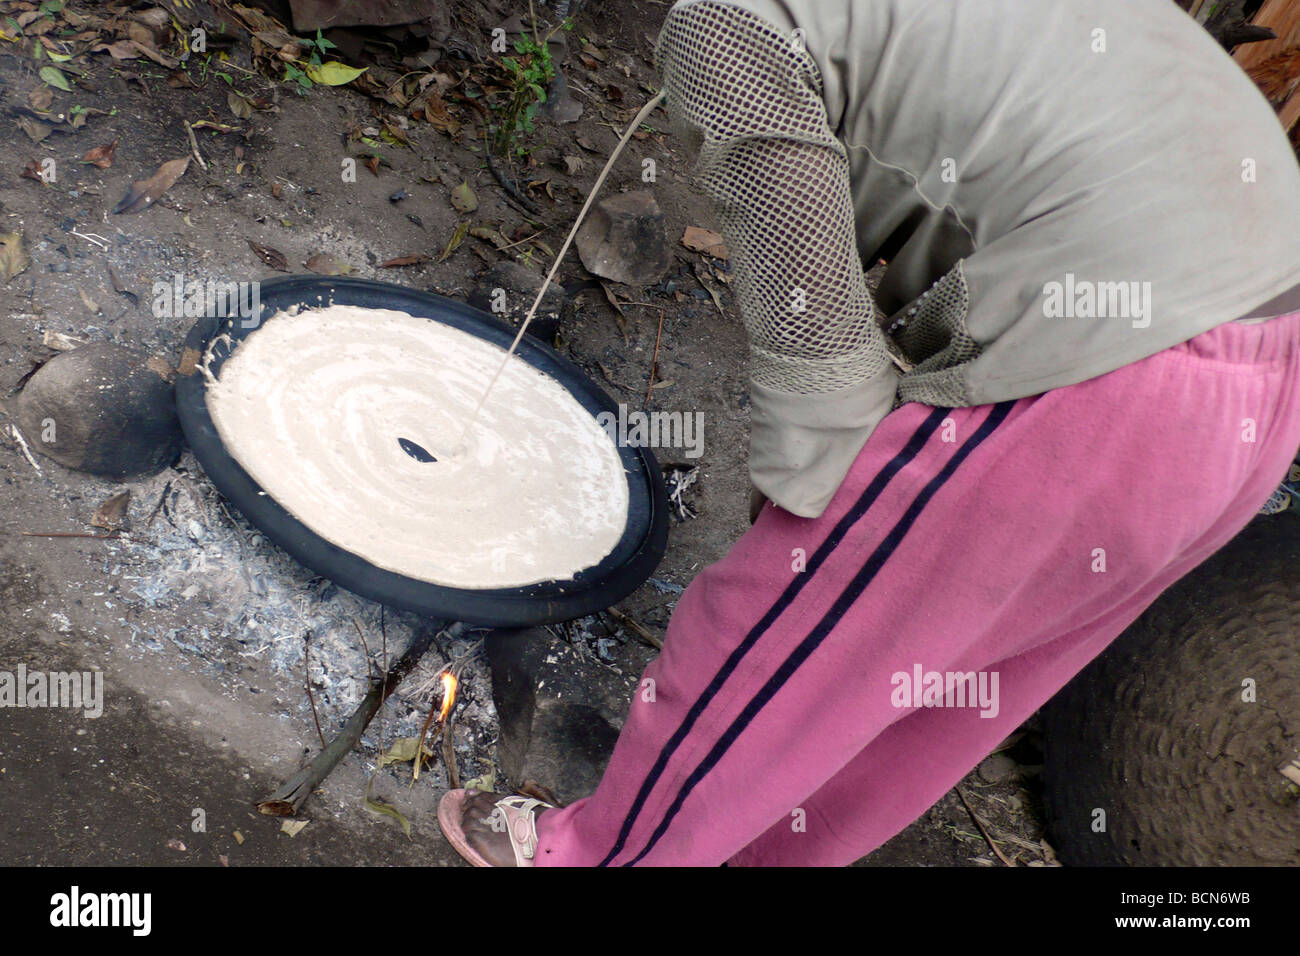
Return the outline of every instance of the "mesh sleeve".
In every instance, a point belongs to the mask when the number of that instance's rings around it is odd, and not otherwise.
[[[702,139],[696,171],[699,183],[717,204],[722,233],[734,263],[733,287],[750,342],[752,382],[777,391],[798,394],[823,394],[854,386],[871,377],[893,373],[856,246],[855,221],[845,148],[829,129],[817,65],[796,38],[742,7],[710,0],[675,5],[667,17],[656,49],[656,66],[662,78],[670,114]]]

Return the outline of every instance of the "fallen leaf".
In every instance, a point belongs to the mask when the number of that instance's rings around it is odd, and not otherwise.
[[[675,381],[670,379],[657,382],[652,385],[652,389],[661,389],[671,387]]]
[[[576,144],[585,150],[592,152],[600,152],[597,146],[588,138],[581,135],[575,137]]]
[[[372,155],[364,158],[363,165],[377,177],[379,174],[378,169],[379,171],[380,160],[378,156]]]
[[[348,275],[352,271],[350,266],[331,256],[321,253],[309,257],[304,264],[306,268],[315,273],[328,276]]]
[[[693,226],[687,226],[681,241],[683,246],[690,250],[700,252],[715,258],[724,260],[728,259],[728,252],[721,235],[716,232]]]
[[[274,248],[263,245],[252,240],[247,240],[249,246],[266,265],[278,271],[289,272],[287,259],[284,254]]]
[[[40,69],[38,74],[43,81],[50,86],[54,87],[67,92],[73,91],[66,77],[61,71],[54,67],[47,66]]]
[[[411,823],[394,807],[369,796],[369,786],[363,799],[363,806],[368,810],[377,814],[389,816],[397,820],[402,827],[409,840],[411,833]]]
[[[131,490],[127,489],[103,501],[96,509],[90,520],[92,526],[112,531],[120,530],[124,528],[131,494]]]
[[[166,82],[169,88],[198,88],[198,86],[185,70],[177,70],[168,75]]]
[[[79,289],[79,295],[83,303],[90,312],[97,314],[101,311],[98,304],[83,290]]]
[[[45,112],[51,106],[53,99],[53,94],[48,86],[39,86],[32,89],[28,95],[28,102],[31,108],[39,112]]]
[[[227,96],[227,103],[232,113],[239,119],[249,119],[253,113],[253,109],[252,105],[246,97],[234,90],[229,90]]]
[[[21,233],[0,234],[0,278],[6,283],[26,270],[31,264],[31,260],[23,248],[22,237]]]
[[[33,159],[28,162],[20,175],[20,178],[27,178],[44,183],[45,181],[41,173],[41,170],[37,160]]]
[[[511,244],[509,240],[497,230],[486,226],[477,226],[470,229],[470,235],[489,242],[498,249],[503,249]]]
[[[57,127],[53,124],[42,121],[29,116],[19,116],[17,120],[18,125],[34,143],[39,143],[45,138]]]
[[[314,82],[331,86],[345,85],[364,73],[367,68],[358,68],[336,61],[329,61],[318,66],[308,65],[305,71],[308,77]]]
[[[479,203],[476,195],[466,180],[451,191],[451,202],[454,208],[460,212],[474,212],[478,207]]]
[[[309,824],[310,820],[295,820],[287,819],[282,822],[281,832],[287,833],[290,838],[294,837],[304,829]]]
[[[422,264],[429,261],[429,256],[421,254],[413,254],[388,260],[380,264],[378,268],[389,268],[409,266]]]
[[[564,155],[563,160],[566,171],[570,175],[576,175],[582,170],[585,165],[585,161],[580,156],[574,155]]]
[[[151,45],[135,40],[129,41],[138,52],[159,65],[172,69],[177,68],[180,64],[179,60],[159,51]]]
[[[112,167],[115,151],[121,138],[119,138],[106,145],[96,147],[88,151],[82,158],[82,162],[92,164],[102,169],[106,169]]]
[[[191,158],[187,156],[163,163],[149,179],[133,183],[129,191],[113,210],[114,214],[140,212],[152,205],[185,173]]]
[[[408,763],[414,760],[417,746],[420,742],[416,737],[406,737],[404,738],[397,738],[387,752],[379,756],[377,766],[382,768],[391,764]],[[434,758],[434,753],[425,745],[421,750],[426,758]]]
[[[445,261],[461,244],[468,233],[471,223],[467,220],[459,224],[450,238],[446,247],[438,260],[440,262]]]
[[[581,49],[583,53],[588,55],[602,62],[606,60],[606,55],[591,43],[589,42],[583,44]]]
[[[108,52],[114,60],[122,60],[138,58],[140,54],[130,40],[123,39],[112,43],[100,43],[92,46],[90,52]]]

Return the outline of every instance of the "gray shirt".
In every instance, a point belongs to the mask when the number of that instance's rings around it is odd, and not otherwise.
[[[820,515],[876,424],[901,401],[960,407],[1023,397],[1100,376],[1227,322],[1300,310],[1300,167],[1272,110],[1238,66],[1172,0],[681,0],[668,14],[656,54],[670,113],[702,138],[699,179],[716,200],[735,269],[733,284],[753,349],[751,476],[757,488],[795,515]],[[889,264],[875,295],[867,291],[862,265],[884,257]]]

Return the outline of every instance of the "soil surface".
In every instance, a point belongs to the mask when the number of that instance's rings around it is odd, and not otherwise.
[[[74,59],[58,62],[71,91],[50,87],[29,36],[0,41],[0,109],[11,118],[37,103],[48,117],[85,117],[84,123],[61,122],[38,141],[12,124],[0,147],[0,235],[19,232],[32,264],[0,289],[0,446],[0,670],[103,670],[105,709],[97,720],[59,709],[8,709],[0,720],[0,862],[54,864],[460,864],[437,829],[434,810],[447,776],[433,769],[409,789],[409,764],[374,770],[381,746],[415,729],[436,693],[430,680],[442,663],[472,647],[473,634],[448,639],[362,743],[302,808],[305,827],[293,837],[253,805],[318,751],[313,708],[328,737],[364,693],[366,671],[398,652],[416,622],[335,589],[279,553],[221,501],[188,451],[163,474],[123,486],[68,470],[37,454],[38,472],[10,432],[12,397],[26,374],[51,355],[46,333],[140,348],[177,363],[192,318],[155,314],[153,283],[186,280],[252,281],[277,276],[249,242],[280,251],[293,274],[312,256],[327,255],[354,274],[466,299],[488,265],[513,258],[541,272],[550,262],[611,148],[655,86],[650,50],[666,5],[609,0],[579,14],[563,67],[582,119],[561,125],[540,114],[508,169],[538,213],[508,198],[484,159],[485,130],[495,125],[494,109],[470,101],[501,72],[478,61],[494,24],[486,5],[454,4],[449,37],[427,66],[455,123],[434,124],[354,86],[315,86],[304,95],[253,59],[246,37],[171,69],[144,55],[121,60],[73,40]],[[723,554],[748,525],[746,341],[720,264],[679,245],[686,226],[713,227],[709,205],[691,182],[689,157],[658,110],[616,164],[605,192],[652,189],[665,215],[674,264],[658,287],[615,290],[626,303],[620,316],[571,252],[558,276],[574,308],[560,324],[559,347],[620,402],[704,414],[704,455],[693,461],[662,449],[660,463],[699,468],[655,578],[620,606],[650,632],[661,636],[680,587]],[[1000,865],[974,815],[1009,859],[1049,866],[1035,790],[1039,760],[1032,730],[959,789],[921,819],[865,861],[867,865]],[[455,747],[463,779],[496,774],[490,677],[478,659],[468,668]],[[558,631],[601,662],[613,692],[625,694],[656,651],[634,637],[592,642],[576,627]],[[198,161],[144,212],[114,215],[119,199],[164,162],[193,154],[186,125],[206,121],[231,129],[196,128]],[[22,532],[105,534],[88,523],[98,504],[126,487],[132,490],[127,538],[31,537]],[[64,9],[91,19],[78,28],[60,20],[48,36],[101,30],[107,43],[124,32],[108,15],[147,7],[72,1]],[[362,802],[372,773],[375,795],[394,804],[413,826],[409,840],[391,817],[367,811]],[[494,230],[510,247],[469,234],[443,255],[462,223]],[[107,168],[80,161],[88,151],[117,141]],[[465,182],[478,206],[463,212],[451,200]],[[48,158],[54,161],[52,181],[21,175]],[[389,259],[429,256],[416,266],[380,268]],[[157,49],[179,57],[180,45],[163,35]],[[348,159],[356,159],[355,182],[341,175]],[[652,184],[642,178],[647,158],[658,170]],[[7,3],[13,15],[37,5]]]

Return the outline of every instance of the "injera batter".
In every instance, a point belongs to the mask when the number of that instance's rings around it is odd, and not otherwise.
[[[612,439],[560,384],[520,359],[508,363],[460,450],[456,448],[466,421],[505,352],[500,347],[445,325],[399,311],[332,305],[325,308],[277,314],[239,344],[207,391],[207,406],[226,450],[269,495],[317,535],[379,567],[417,580],[470,589],[512,587],[567,578],[600,562],[617,545],[625,527],[629,488]],[[398,438],[416,443],[438,460],[422,463],[403,451]]]

